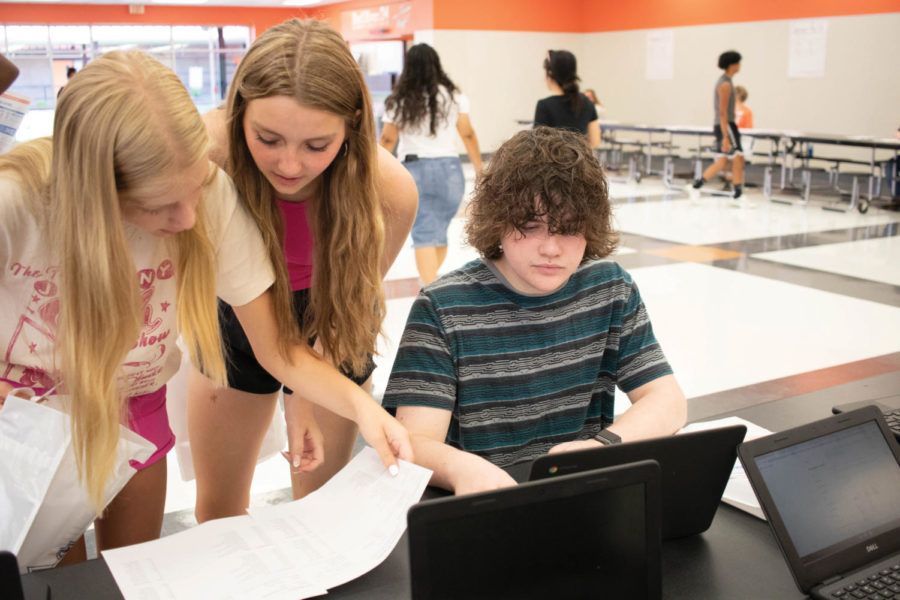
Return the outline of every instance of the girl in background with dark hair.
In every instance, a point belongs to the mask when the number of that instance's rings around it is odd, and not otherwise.
[[[392,152],[399,139],[398,155],[415,180],[419,198],[418,212],[412,228],[413,244],[418,272],[425,286],[437,278],[437,273],[447,254],[447,231],[450,221],[456,214],[464,193],[465,181],[456,149],[454,130],[460,134],[477,176],[482,166],[477,138],[469,118],[469,102],[445,73],[435,50],[426,44],[416,44],[407,51],[404,69],[392,94],[386,99],[386,111],[380,145]]]
[[[543,64],[546,76],[546,84],[552,95],[537,102],[533,127],[546,126],[576,130],[586,135],[590,146],[594,148],[599,146],[601,138],[597,112],[594,103],[580,91],[576,60],[572,53],[564,50],[550,50]]]

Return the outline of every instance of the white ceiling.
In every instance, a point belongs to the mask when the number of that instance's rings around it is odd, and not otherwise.
[[[114,4],[125,5],[138,4],[146,6],[160,5],[173,6],[223,6],[246,7],[272,7],[299,6],[301,2],[313,2],[311,0],[180,0],[57,0],[31,0],[28,4]],[[341,3],[348,0],[320,0],[312,4],[305,4],[300,7],[313,9],[325,5]],[[0,3],[9,2],[14,2],[18,0],[0,0]]]

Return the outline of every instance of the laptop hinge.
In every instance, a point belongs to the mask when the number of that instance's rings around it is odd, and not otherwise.
[[[843,575],[836,575],[834,576],[822,581],[821,586],[827,586],[838,581],[842,579]]]

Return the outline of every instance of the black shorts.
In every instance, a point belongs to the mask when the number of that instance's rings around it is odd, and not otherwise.
[[[282,384],[262,367],[256,359],[246,335],[231,306],[219,299],[218,306],[220,329],[226,354],[227,379],[229,387],[246,392],[258,394],[269,394],[282,390]],[[309,303],[309,289],[293,291],[294,311],[299,324]],[[340,372],[359,385],[368,380],[375,368],[375,364],[370,353],[363,375],[357,376],[353,375],[340,368]],[[284,393],[289,394],[293,391],[284,386]],[[311,345],[315,340],[310,340]]]
[[[742,154],[741,137],[737,125],[733,122],[729,122],[729,135],[731,143],[731,149],[727,152],[722,152],[722,142],[723,138],[721,126],[716,124],[714,127],[714,133],[716,140],[716,152],[720,154],[732,155],[735,154]]]

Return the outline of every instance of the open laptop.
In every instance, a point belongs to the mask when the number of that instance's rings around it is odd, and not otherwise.
[[[889,427],[899,442],[900,440],[900,394],[887,397],[837,405],[831,408],[834,414],[838,414],[872,404],[879,408],[882,412]]]
[[[900,449],[877,407],[869,406],[747,442],[739,446],[739,456],[783,554],[800,589],[818,599],[849,598],[885,598],[882,590],[895,594],[893,586],[900,584]]]
[[[609,598],[661,599],[660,531],[659,526],[659,467],[655,462],[642,462],[524,484],[495,491],[423,501],[410,508],[408,515],[408,535],[413,600],[458,600],[514,598],[521,600]]]
[[[737,454],[737,447],[744,439],[746,428],[743,424],[726,427],[607,446],[584,450],[541,456],[533,462],[529,479],[536,480],[562,476],[587,470],[645,460],[655,460],[661,467],[662,540],[702,533],[709,528],[733,469]]]

